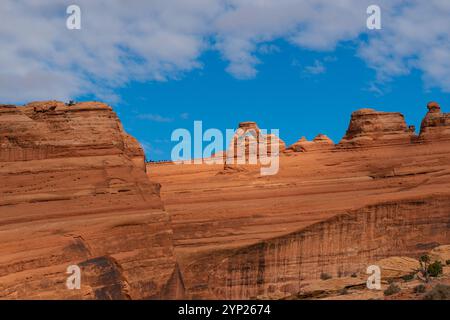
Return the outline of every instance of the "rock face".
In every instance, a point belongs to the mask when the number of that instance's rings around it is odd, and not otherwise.
[[[450,267],[443,258],[449,255],[450,251],[450,246],[439,246],[426,253],[431,259],[431,261],[440,261],[443,266],[443,273],[436,279],[432,279],[429,283],[425,283],[423,276],[418,270],[420,264],[418,259],[405,256],[393,256],[374,261],[373,265],[379,266],[381,273],[381,290],[369,290],[366,288],[367,274],[365,271],[360,273],[354,273],[350,276],[343,276],[336,278],[312,280],[303,282],[301,290],[298,294],[285,298],[289,300],[308,299],[358,300],[371,299],[383,300],[381,299],[394,300],[422,300],[426,294],[436,286],[443,285],[450,285]],[[399,292],[388,296],[384,296],[384,290],[388,289],[392,282],[401,290]],[[425,291],[419,292],[414,289],[419,285],[425,287]]]
[[[423,140],[430,141],[444,139],[450,139],[450,113],[442,113],[439,104],[435,102],[430,102],[427,106],[428,112],[422,122],[421,125],[420,139]]]
[[[274,134],[262,131],[255,122],[240,122],[228,151],[228,157],[243,158],[247,161],[250,153],[258,157],[262,154],[270,156],[273,152],[278,153],[284,151],[286,147],[285,143],[278,137]],[[260,150],[262,144],[267,150]]]
[[[223,154],[225,160],[223,173],[230,172],[238,172],[245,171],[249,165],[251,166],[260,165],[270,157],[278,156],[281,152],[285,151],[286,147],[285,143],[276,135],[260,129],[256,123],[248,121],[239,123],[238,129],[235,132],[230,145],[224,155]]]
[[[78,156],[114,155],[125,154],[140,168],[145,169],[144,155],[142,149],[136,139],[125,133],[120,123],[110,107],[102,103],[93,102],[79,103],[70,107],[58,101],[48,101],[30,103],[24,107],[18,108],[14,106],[0,106],[0,113],[2,125],[0,129],[0,161],[8,162],[57,158],[64,158]]]
[[[450,200],[448,196],[440,198],[411,200],[379,204],[333,217],[303,230],[279,237],[238,250],[216,267],[209,280],[208,287],[219,299],[250,299],[262,296],[281,295],[288,292],[300,292],[305,279],[319,279],[321,274],[325,273],[337,277],[345,277],[364,269],[378,259],[392,255],[419,255],[423,250],[420,245],[423,240],[436,243],[447,243],[450,239],[448,224],[450,220],[449,213],[443,214],[450,206]]]
[[[410,142],[414,135],[413,128],[407,126],[402,114],[395,112],[382,112],[371,109],[361,109],[352,113],[350,123],[346,134],[339,144],[342,147],[348,147],[372,145],[393,144],[400,144]]]
[[[312,140],[314,141],[309,141],[304,137],[303,137],[295,143],[288,148],[288,149],[293,151],[296,152],[307,152],[320,150],[320,151],[333,149],[334,145],[333,141],[325,135],[323,134],[319,134]]]
[[[235,175],[219,175],[221,165],[201,165],[193,166],[148,164],[148,176],[162,185],[161,195],[172,221],[175,252],[188,298],[223,299],[281,298],[299,294],[304,288],[321,281],[321,273],[330,274],[336,282],[346,281],[355,273],[365,275],[366,267],[394,255],[414,259],[440,245],[450,245],[450,143],[444,139],[418,139],[404,121],[402,114],[363,110],[352,114],[349,130],[340,145],[334,147],[322,135],[314,142],[299,141],[299,145],[312,145],[324,141],[328,148],[314,152],[294,152],[280,155],[280,171],[274,176],[261,176],[258,169],[250,169]],[[439,126],[439,131],[447,130],[445,123]]]
[[[0,298],[13,299],[29,298],[34,299],[48,298],[87,299],[169,298],[177,296],[183,291],[175,258],[173,254],[172,231],[168,214],[164,210],[159,194],[159,185],[149,181],[145,173],[144,154],[138,142],[124,131],[116,115],[108,105],[95,102],[80,103],[70,106],[54,101],[32,103],[22,107],[0,105],[0,226]],[[70,290],[66,288],[67,268],[76,264],[81,270],[81,290]]]
[[[262,176],[258,166],[249,166],[238,174],[223,174],[223,164],[198,164],[150,163],[145,166],[142,149],[135,139],[125,133],[115,113],[106,104],[91,102],[67,106],[59,101],[33,102],[23,107],[0,105],[0,276],[0,299],[194,299],[300,298],[317,297],[314,292],[333,294],[347,285],[360,286],[364,284],[366,266],[379,263],[391,278],[409,272],[420,254],[429,253],[434,259],[447,260],[450,242],[450,143],[447,138],[448,118],[436,104],[430,104],[418,138],[405,123],[401,114],[362,109],[353,113],[347,134],[338,146],[322,134],[311,141],[301,140],[294,144],[298,149],[279,153],[280,169],[276,175]],[[68,267],[78,266],[81,271],[81,289],[69,290],[66,285]],[[244,134],[260,130],[255,123],[246,122],[239,125]],[[328,283],[321,279],[325,273],[333,277]],[[374,298],[380,296],[366,291],[362,296]]]

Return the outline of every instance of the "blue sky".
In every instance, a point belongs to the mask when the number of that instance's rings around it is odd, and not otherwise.
[[[256,121],[261,128],[270,129],[280,129],[280,136],[289,145],[305,135],[310,140],[320,133],[326,134],[337,143],[345,133],[349,122],[351,112],[361,108],[373,108],[383,111],[397,111],[404,114],[408,124],[412,124],[419,128],[421,120],[426,112],[426,102],[433,100],[440,101],[445,110],[449,95],[438,89],[427,89],[418,70],[406,76],[396,78],[386,83],[379,84],[381,92],[370,90],[376,76],[375,71],[367,66],[364,61],[357,57],[354,42],[339,45],[335,51],[325,53],[299,49],[283,41],[278,41],[273,44],[273,52],[258,54],[261,63],[258,67],[258,75],[252,79],[240,80],[225,72],[226,63],[217,52],[206,52],[201,58],[203,68],[184,75],[181,79],[164,82],[131,83],[126,87],[115,92],[121,97],[121,101],[113,105],[128,132],[135,136],[145,147],[148,159],[157,160],[170,159],[170,151],[176,143],[170,141],[172,130],[179,128],[185,128],[192,131],[194,120],[202,120],[204,129],[217,128],[224,131],[228,128],[235,128],[240,121]]]
[[[450,0],[378,0],[374,3],[379,7],[381,29],[372,30],[367,27],[368,7],[374,4],[373,0],[138,0],[126,2],[119,0],[40,0],[2,0],[0,36],[0,103],[22,104],[38,100],[98,100],[111,104],[119,115],[126,129],[142,143],[150,160],[170,159],[170,150],[176,144],[169,141],[172,131],[178,128],[192,129],[194,120],[202,120],[204,128],[232,129],[241,121],[256,121],[261,128],[280,130],[281,138],[289,145],[304,135],[311,140],[318,133],[325,133],[337,143],[344,135],[352,110],[370,107],[385,111],[398,111],[404,114],[408,123],[418,126],[426,110],[426,103],[431,100],[439,101],[444,111],[450,109],[446,104],[450,91]],[[67,28],[67,21],[79,21],[80,29]],[[80,16],[74,17],[67,7],[77,5]]]

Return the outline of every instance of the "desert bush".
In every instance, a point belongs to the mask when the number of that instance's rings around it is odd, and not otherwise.
[[[450,300],[450,287],[449,285],[437,284],[432,290],[427,293],[424,297],[425,300]]]
[[[439,261],[435,261],[435,262],[429,265],[427,270],[428,274],[432,277],[437,277],[442,274],[443,270],[443,267],[441,262]]]
[[[405,275],[401,278],[405,281],[410,281],[414,279],[415,278],[415,274],[413,273]]]
[[[446,265],[450,265],[450,260],[446,260]]]
[[[425,281],[428,282],[430,281],[430,277],[435,277],[439,276],[442,272],[442,263],[437,261],[433,263],[431,263],[431,258],[427,255],[422,255],[419,259],[420,264],[420,268],[419,270],[423,277],[425,277]]]
[[[421,284],[419,285],[418,285],[413,289],[414,293],[423,293],[427,290],[426,289],[425,285]]]
[[[322,281],[323,280],[327,280],[332,278],[332,276],[330,274],[326,273],[321,273],[320,277]]]
[[[388,296],[392,295],[401,291],[400,287],[394,283],[391,283],[388,288],[384,291],[384,295],[387,296]]]
[[[351,276],[353,278],[357,278],[358,274],[357,276],[357,273],[352,273]]]

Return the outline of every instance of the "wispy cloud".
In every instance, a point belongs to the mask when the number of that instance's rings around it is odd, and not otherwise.
[[[189,113],[188,113],[184,112],[186,113],[181,113],[180,116],[181,119],[185,120],[189,118]]]
[[[141,145],[143,148],[146,155],[151,158],[153,154],[154,155],[163,155],[164,153],[163,151],[159,149],[154,147],[150,142],[146,141],[140,141]]]
[[[258,47],[258,53],[263,54],[271,54],[280,52],[280,48],[277,46],[273,44],[263,44]]]
[[[368,85],[365,89],[366,91],[374,93],[377,96],[381,96],[385,93],[384,92],[375,82],[372,82],[368,84]]]
[[[154,139],[153,141],[158,144],[164,144],[171,143],[171,141],[167,139]]]
[[[337,61],[337,58],[334,56],[326,56],[321,59],[315,59],[313,63],[309,65],[302,65],[302,64],[298,59],[294,58],[291,63],[292,68],[293,67],[300,68],[304,76],[313,75],[317,75],[325,73],[327,70],[327,64]]]
[[[54,1],[44,0],[37,6],[33,0],[3,0],[0,15],[2,23],[0,38],[2,45],[0,56],[0,99],[5,102],[22,102],[28,100],[52,98],[67,99],[80,95],[90,94],[107,99],[115,89],[124,86],[131,81],[166,81],[179,78],[192,70],[202,68],[201,55],[207,50],[218,50],[228,65],[225,70],[238,79],[248,79],[257,76],[258,67],[265,53],[274,52],[273,41],[282,39],[295,46],[310,50],[332,52],[341,41],[355,41],[358,56],[377,72],[377,80],[381,82],[409,73],[415,69],[420,70],[426,83],[450,92],[450,13],[450,2],[441,0],[418,1],[390,0],[378,0],[377,4],[382,8],[382,30],[366,30],[366,9],[373,0],[297,0],[267,0],[263,1],[207,0],[132,1],[126,4],[118,0],[76,0],[82,11],[81,30],[67,30],[65,26],[66,13],[64,7]],[[309,71],[320,72],[324,69],[317,65]]]
[[[325,73],[326,72],[326,68],[324,64],[320,61],[319,60],[315,60],[313,64],[314,65],[307,66],[304,68],[304,72],[305,72],[308,74],[316,75]]]
[[[174,121],[174,119],[169,117],[165,117],[158,114],[152,114],[146,113],[148,114],[140,114],[136,117],[139,119],[144,120],[149,120],[149,121],[165,123],[172,122]]]

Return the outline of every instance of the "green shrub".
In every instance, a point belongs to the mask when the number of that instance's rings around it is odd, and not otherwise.
[[[430,263],[430,257],[427,255],[423,255],[419,258],[420,268],[419,270],[424,277],[426,282],[429,282],[429,275],[430,277],[428,270]]]
[[[322,281],[323,280],[327,280],[332,278],[332,276],[330,274],[326,273],[321,273],[320,277]]]
[[[450,265],[450,260],[446,260],[446,265]]]
[[[425,285],[421,284],[419,285],[418,285],[413,289],[414,293],[423,293],[427,290],[426,289]]]
[[[395,284],[396,283],[391,283],[388,288],[384,291],[384,295],[387,296],[389,296],[397,293],[401,291],[400,287]]]
[[[415,274],[413,273],[405,275],[402,277],[403,280],[408,282],[409,281],[413,280],[415,278]]]
[[[450,287],[449,285],[437,284],[432,290],[427,293],[424,297],[425,300],[450,300]]]
[[[428,274],[432,277],[437,277],[442,274],[443,270],[443,267],[441,262],[439,261],[435,261],[435,262],[429,265],[427,270]]]

